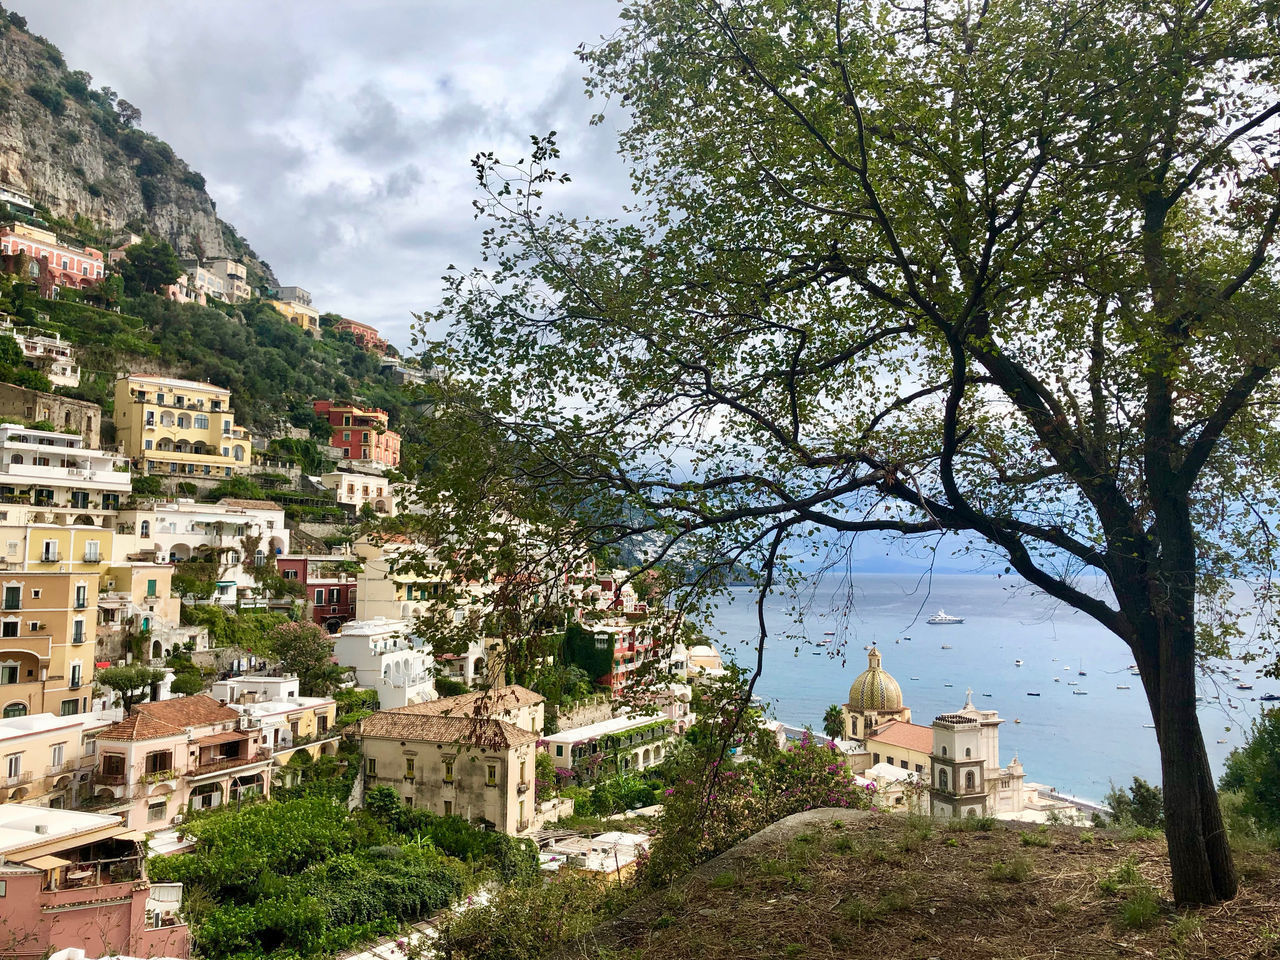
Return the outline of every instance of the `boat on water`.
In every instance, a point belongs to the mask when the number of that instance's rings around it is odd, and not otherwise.
[[[1042,695],[1038,692],[1027,692],[1026,696],[1034,697],[1038,697]]]
[[[1055,683],[1059,683],[1061,682],[1061,678],[1059,677],[1054,677],[1053,679]]]
[[[1225,744],[1229,741],[1228,740],[1224,738],[1222,738],[1217,740],[1218,745],[1219,744]]]
[[[913,677],[909,678],[914,681],[917,681],[921,678],[913,676]]]
[[[1087,691],[1079,690],[1072,690],[1073,695],[1087,695]]]
[[[1021,722],[1020,718],[1015,718],[1014,721],[1015,724],[1020,724]]]
[[[951,645],[946,644],[942,644],[940,648],[944,650],[948,650],[952,649]]]
[[[944,683],[944,687],[945,687],[949,688],[955,686],[951,683]]]
[[[1236,688],[1242,690],[1252,690],[1253,688],[1252,684],[1241,682],[1236,684]]]
[[[1072,686],[1076,686],[1078,685],[1078,681],[1068,681],[1068,685]]]
[[[1023,661],[1020,659],[1016,659],[1015,662],[1015,666],[1019,667],[1023,665]]]
[[[1131,686],[1126,684],[1118,684],[1116,687],[1117,690],[1127,690],[1131,689]]]
[[[1269,693],[1261,696],[1257,699],[1264,702],[1273,702],[1280,701],[1280,695]]]
[[[983,693],[981,696],[990,698],[993,695],[990,693]]]
[[[1082,669],[1078,671],[1078,675],[1081,676],[1087,676],[1087,672]]]
[[[911,637],[909,636],[905,636],[901,639],[908,641],[912,640],[911,639]]]
[[[1155,724],[1143,724],[1144,728],[1149,729],[1155,729]]]
[[[823,636],[833,636],[835,635],[835,631],[825,631]]]
[[[940,609],[937,613],[927,619],[926,623],[933,625],[947,625],[960,624],[965,622],[965,618],[946,614],[944,610]]]

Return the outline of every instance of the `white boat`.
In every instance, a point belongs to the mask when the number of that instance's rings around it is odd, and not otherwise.
[[[1218,745],[1219,744],[1225,744],[1229,741],[1228,740],[1224,738],[1222,738],[1217,740]]]
[[[1117,690],[1127,690],[1131,689],[1131,686],[1126,684],[1118,684],[1116,687]]]
[[[1079,690],[1072,690],[1073,695],[1087,695],[1087,691]]]
[[[1253,688],[1252,684],[1247,683],[1243,682],[1236,683],[1236,688],[1242,690],[1252,690]]]
[[[942,644],[940,648],[944,650],[948,650],[952,649],[951,645],[946,644]]]
[[[1023,665],[1023,661],[1021,659],[1017,659],[1016,661],[1015,659],[1015,666],[1019,666],[1019,667]]]
[[[1078,685],[1078,681],[1068,681],[1068,685],[1072,686],[1076,686]]]
[[[932,625],[948,625],[964,623],[964,618],[946,614],[945,611],[940,609],[937,613],[930,617],[926,622]]]
[[[944,683],[944,687],[945,687],[949,688],[955,686],[951,683]]]
[[[914,676],[910,678],[910,679],[914,681],[917,681],[921,678]]]
[[[1156,729],[1155,724],[1143,724],[1144,728],[1149,729]]]
[[[1058,683],[1062,682],[1060,677],[1054,677],[1054,682]]]
[[[1015,718],[1014,721],[1015,724],[1020,724],[1021,722],[1020,718]]]

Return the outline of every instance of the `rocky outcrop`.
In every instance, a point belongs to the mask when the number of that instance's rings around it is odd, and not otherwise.
[[[204,190],[204,181],[162,141],[135,128],[127,104],[110,91],[93,89],[88,74],[68,70],[55,46],[0,17],[0,181],[29,194],[55,218],[82,226],[89,234],[96,230],[108,237],[130,230],[151,232],[168,240],[182,256],[234,256],[246,260],[252,271],[268,283],[275,279],[230,226],[219,220],[214,203]]]

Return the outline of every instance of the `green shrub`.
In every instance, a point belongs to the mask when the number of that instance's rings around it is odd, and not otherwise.
[[[42,105],[55,116],[62,116],[66,111],[65,97],[62,91],[56,87],[46,83],[37,81],[26,86],[26,93]]]
[[[1224,772],[1220,782],[1220,789],[1237,793],[1241,796],[1240,811],[1257,822],[1263,830],[1280,830],[1280,710],[1268,709],[1254,723],[1244,746],[1233,750],[1226,760]]]
[[[1025,882],[1032,874],[1032,866],[1030,860],[1023,855],[1012,859],[1007,863],[1003,861],[999,861],[993,864],[989,871],[988,875],[992,880],[1000,882],[1017,883]]]
[[[1160,914],[1160,900],[1154,888],[1144,883],[1134,887],[1120,905],[1117,914],[1117,925],[1123,929],[1143,929],[1152,925]]]

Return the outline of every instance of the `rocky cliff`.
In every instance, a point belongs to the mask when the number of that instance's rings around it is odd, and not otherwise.
[[[229,225],[219,219],[213,202],[204,189],[204,178],[176,156],[165,142],[135,127],[140,115],[129,103],[107,88],[94,89],[88,73],[69,70],[56,46],[28,32],[21,17],[0,11],[0,185],[10,185],[28,194],[63,228],[70,224],[83,239],[107,241],[126,231],[151,232],[168,240],[182,256],[233,256],[246,261],[252,281],[276,282],[269,269]]]

